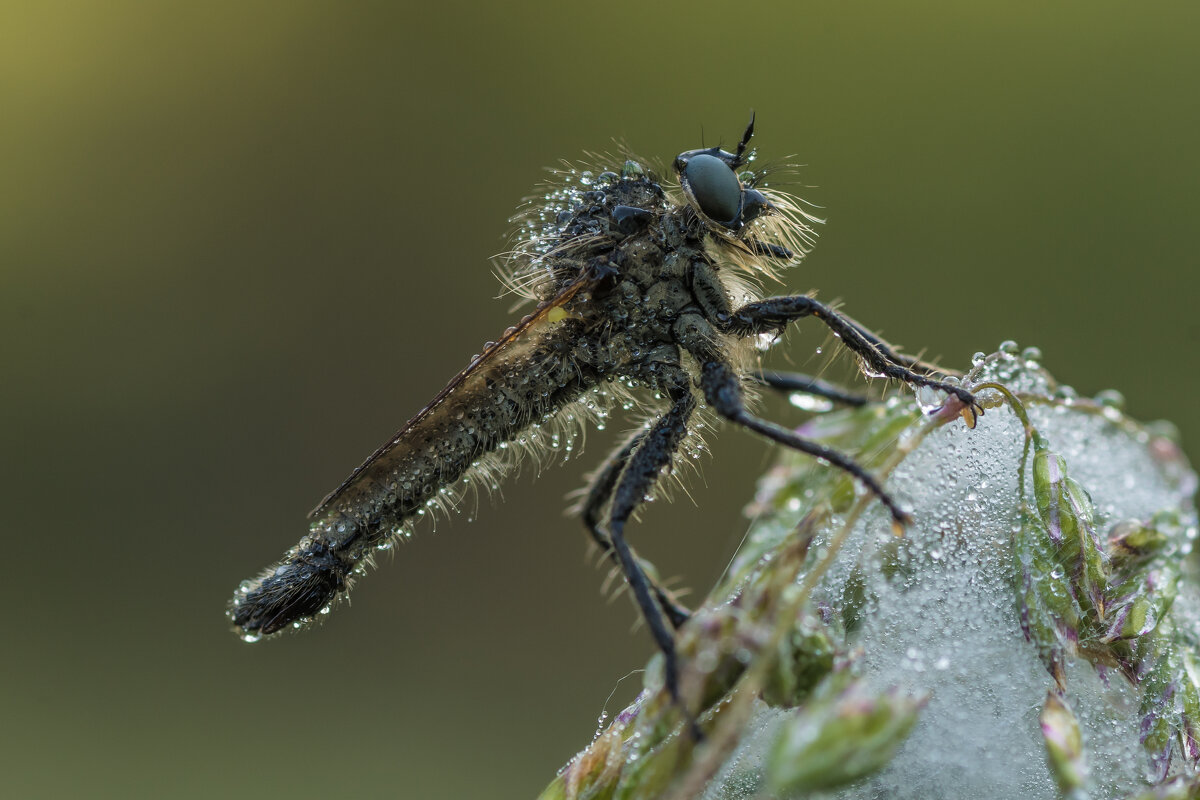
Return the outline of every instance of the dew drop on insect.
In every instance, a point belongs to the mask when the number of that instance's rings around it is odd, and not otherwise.
[[[1010,355],[1016,355],[1019,350],[1019,346],[1017,342],[1013,340],[1006,340],[1001,342],[998,348],[1000,352]]]
[[[986,358],[986,354],[980,351],[981,352],[976,352],[972,355],[971,362],[973,366],[979,366],[985,362]]]
[[[826,398],[804,393],[794,393],[789,395],[789,403],[795,407],[808,412],[819,413],[831,411],[834,407],[833,402]]]
[[[1024,360],[1035,366],[1042,360],[1043,356],[1042,351],[1037,346],[1031,346],[1026,348],[1022,351],[1021,355]]]

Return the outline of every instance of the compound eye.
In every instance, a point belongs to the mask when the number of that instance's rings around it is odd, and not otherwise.
[[[742,192],[740,184],[734,172],[720,159],[714,156],[702,154],[690,157],[683,173],[693,197],[703,213],[711,219],[724,224],[732,224],[740,212]]]

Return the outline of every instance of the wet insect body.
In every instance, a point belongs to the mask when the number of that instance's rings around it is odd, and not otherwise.
[[[677,458],[698,423],[700,398],[720,417],[819,458],[855,476],[902,524],[907,516],[874,479],[850,459],[752,414],[746,407],[743,383],[752,381],[752,342],[758,335],[778,333],[792,320],[817,317],[856,355],[867,373],[944,391],[981,414],[970,392],[934,377],[915,359],[901,356],[860,325],[803,294],[742,302],[750,280],[802,256],[810,240],[809,218],[790,196],[762,187],[755,176],[737,171],[747,165],[753,119],[734,154],[715,148],[684,152],[673,163],[680,187],[666,187],[634,161],[626,161],[621,173],[559,175],[560,184],[522,218],[523,230],[514,253],[507,283],[538,301],[535,310],[477,356],[428,404],[312,512],[310,531],[274,566],[238,588],[228,611],[238,633],[249,641],[306,623],[345,594],[378,548],[384,548],[464,479],[483,476],[522,439],[543,437],[554,422],[587,418],[587,406],[633,395],[641,407],[659,407],[658,413],[614,452],[596,473],[581,508],[586,528],[624,574],[655,638],[667,658],[669,685],[675,674],[672,628],[685,622],[688,612],[652,580],[625,540],[625,524]],[[757,380],[786,389],[807,385],[789,376],[759,375]]]

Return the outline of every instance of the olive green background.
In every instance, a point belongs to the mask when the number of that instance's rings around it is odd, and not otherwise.
[[[610,713],[634,694],[650,643],[626,599],[606,606],[579,524],[561,513],[622,424],[590,437],[584,455],[533,480],[528,469],[471,523],[456,517],[401,549],[320,629],[249,647],[228,633],[223,607],[235,584],[277,557],[304,532],[304,513],[510,322],[487,259],[505,248],[506,220],[552,164],[625,141],[665,163],[680,150],[738,139],[751,108],[758,112],[760,154],[806,162],[801,192],[829,217],[814,255],[785,276],[789,290],[815,289],[894,341],[959,366],[1008,337],[1043,349],[1049,366],[1083,395],[1117,386],[1137,418],[1173,418],[1193,452],[1199,443],[1195,232],[1200,214],[1200,11],[1193,2],[911,3],[277,3],[181,4],[6,3],[0,11],[0,467],[3,471],[3,650],[0,656],[0,791],[5,797],[532,797],[591,735],[610,691]],[[771,449],[742,432],[722,429],[689,501],[655,505],[630,536],[662,569],[703,593],[724,567],[748,524],[740,512]],[[820,370],[825,333],[809,323],[791,335],[773,363]],[[774,402],[772,416],[798,422],[798,413]]]

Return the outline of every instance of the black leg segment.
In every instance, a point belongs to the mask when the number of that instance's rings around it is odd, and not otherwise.
[[[774,297],[748,304],[735,311],[729,320],[721,321],[725,330],[736,335],[747,336],[781,330],[792,321],[811,316],[820,320],[852,351],[859,356],[869,372],[878,376],[901,380],[913,386],[928,386],[954,396],[977,415],[982,415],[983,410],[970,392],[958,386],[935,379],[916,371],[908,365],[920,365],[915,359],[900,356],[878,338],[854,321],[806,295]]]
[[[764,370],[753,373],[752,377],[761,384],[782,392],[798,392],[824,398],[842,405],[857,407],[865,406],[871,401],[866,396],[852,393],[828,382],[805,374]]]
[[[745,242],[755,254],[783,261],[787,261],[793,258],[795,254],[791,250],[777,244],[763,242],[756,239],[749,239]]]
[[[673,633],[666,619],[666,613],[657,602],[650,582],[625,539],[624,530],[627,521],[657,481],[663,468],[669,465],[687,433],[687,423],[696,405],[687,374],[679,369],[668,392],[672,404],[669,410],[652,425],[634,445],[614,489],[607,525],[608,539],[656,643],[664,655],[666,687],[673,699],[678,700],[678,667]]]
[[[737,374],[729,364],[716,359],[705,362],[702,366],[701,386],[708,401],[720,415],[781,444],[817,457],[847,473],[860,482],[887,507],[896,523],[902,526],[909,522],[910,518],[872,476],[846,455],[818,443],[804,439],[786,428],[753,415],[745,409],[743,391]]]
[[[643,429],[631,436],[627,442],[612,453],[592,479],[586,497],[581,506],[584,524],[593,539],[605,554],[614,564],[623,569],[620,559],[610,540],[601,527],[602,515],[606,505],[612,496],[618,479],[628,464],[632,454],[645,440],[647,430]],[[635,552],[634,556],[656,599],[673,628],[677,629],[690,617],[690,611],[678,602],[670,592],[658,584],[647,571],[644,563]]]

